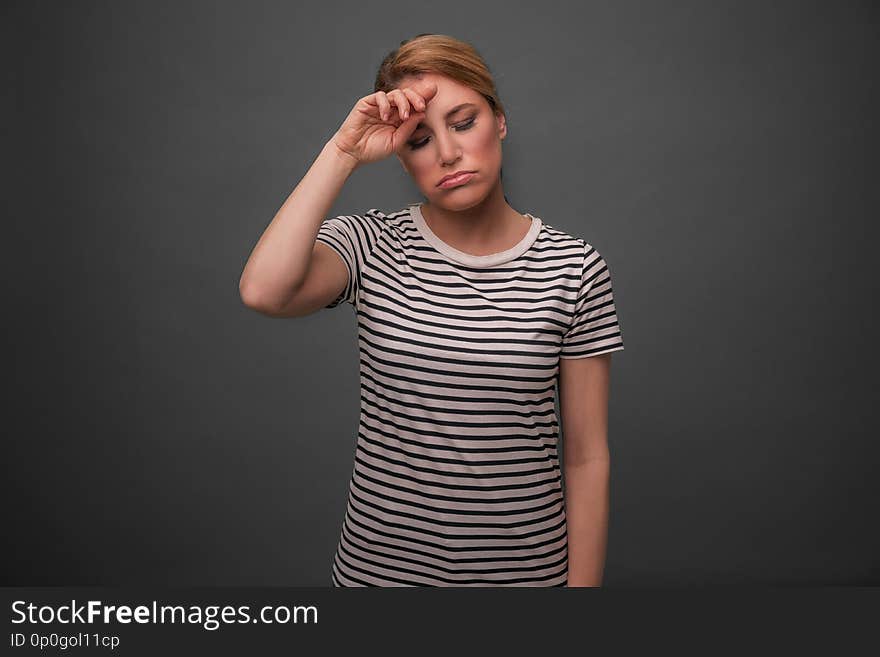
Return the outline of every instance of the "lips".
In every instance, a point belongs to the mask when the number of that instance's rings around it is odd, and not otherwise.
[[[456,172],[445,177],[438,183],[438,186],[446,186],[450,184],[454,184],[464,182],[472,176],[476,172],[472,171],[463,171],[465,170]]]

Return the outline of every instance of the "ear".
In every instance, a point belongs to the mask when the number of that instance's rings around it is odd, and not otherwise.
[[[503,113],[496,114],[496,118],[498,125],[499,134],[499,138],[503,140],[507,133],[506,118]]]

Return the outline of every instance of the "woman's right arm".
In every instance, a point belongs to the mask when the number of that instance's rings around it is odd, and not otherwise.
[[[324,147],[307,172],[279,210],[255,246],[246,264],[239,283],[240,296],[245,305],[264,314],[277,317],[302,316],[323,308],[338,297],[347,284],[349,273],[341,258],[327,245],[316,240],[323,221],[351,173],[362,164],[383,159],[402,147],[425,115],[426,102],[436,93],[436,84],[420,82],[410,88],[393,89],[387,93],[379,91],[359,99],[341,126]]]
[[[242,301],[248,307],[270,316],[294,316],[312,312],[330,303],[343,290],[348,275],[344,264],[325,244],[316,241],[319,228],[348,178],[358,165],[358,161],[340,149],[332,138],[324,147],[305,175],[278,211],[254,247],[241,276],[239,288]]]

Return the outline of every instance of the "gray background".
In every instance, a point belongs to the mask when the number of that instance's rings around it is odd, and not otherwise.
[[[878,13],[871,3],[646,2],[442,2],[428,8],[408,2],[225,3],[220,2],[4,2],[3,27],[7,63],[4,274],[8,385],[4,450],[4,583],[21,585],[126,584],[328,585],[332,554],[341,528],[356,436],[359,399],[356,322],[348,304],[301,319],[271,320],[241,305],[238,280],[255,241],[358,98],[371,92],[377,65],[401,40],[429,30],[472,41],[490,65],[509,114],[503,179],[510,204],[596,245],[611,266],[625,350],[613,357],[609,436],[612,453],[612,507],[605,584],[880,584],[877,463],[875,305],[877,217]],[[422,197],[394,157],[355,172],[332,214],[398,209]]]

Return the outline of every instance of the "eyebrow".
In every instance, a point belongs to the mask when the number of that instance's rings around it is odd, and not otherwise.
[[[466,107],[472,106],[473,107],[477,107],[476,104],[470,102],[466,102],[458,105],[452,108],[451,110],[447,112],[444,118],[448,119],[451,116],[460,110]],[[423,122],[419,122],[416,127],[416,129],[424,126]]]

